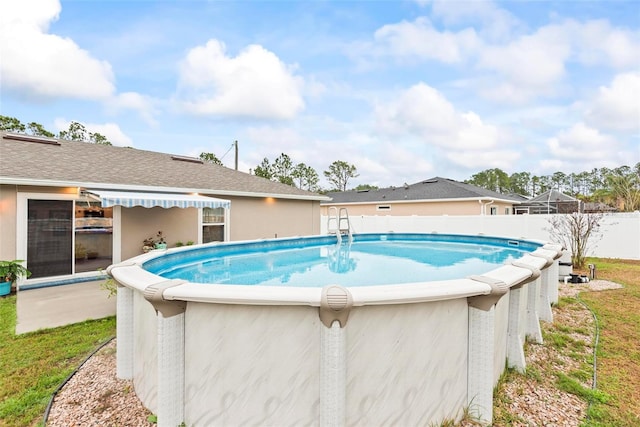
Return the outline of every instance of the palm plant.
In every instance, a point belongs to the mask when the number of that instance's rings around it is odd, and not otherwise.
[[[21,277],[27,278],[32,274],[22,263],[25,261],[21,260],[14,260],[12,261],[0,261],[0,281],[5,282],[14,282]]]

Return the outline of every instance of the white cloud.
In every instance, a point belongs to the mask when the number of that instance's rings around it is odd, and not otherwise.
[[[557,96],[560,92],[559,85],[568,75],[567,68],[569,64],[578,63],[589,66],[605,66],[620,69],[632,67],[637,68],[640,56],[640,32],[613,27],[605,20],[595,20],[580,22],[568,20],[560,23],[543,26],[531,34],[521,36],[504,45],[487,45],[480,53],[477,65],[479,69],[497,72],[497,76],[488,76],[493,82],[479,92],[488,98],[509,103],[522,103],[541,96],[546,97]]]
[[[142,119],[148,124],[152,126],[156,126],[157,122],[153,115],[157,114],[157,110],[152,99],[136,92],[125,92],[117,94],[105,101],[106,108],[114,113],[115,113],[125,110],[137,111]]]
[[[623,131],[640,132],[640,73],[636,72],[616,75],[609,87],[600,87],[598,93],[591,106],[585,113],[585,119],[588,124],[605,129]]]
[[[0,73],[3,89],[17,92],[30,97],[43,98],[66,97],[84,99],[100,99],[110,96],[115,90],[113,74],[109,63],[92,57],[90,53],[80,48],[73,40],[48,33],[49,25],[58,18],[61,8],[59,0],[35,0],[33,1],[13,1],[3,2],[2,13],[0,17],[2,32],[0,39],[0,49],[2,56],[0,63]]]
[[[596,129],[589,127],[583,123],[577,123],[570,129],[559,132],[556,136],[548,139],[547,144],[550,152],[554,157],[565,160],[570,159],[574,161],[587,160],[596,161],[610,158],[619,146],[615,138],[601,133]]]
[[[633,31],[625,29],[612,27],[607,20],[593,20],[583,23],[577,23],[569,20],[565,25],[569,33],[574,36],[578,59],[588,65],[604,65],[619,69],[632,67],[637,69],[640,59],[640,30]]]
[[[485,91],[484,94],[498,100],[509,102],[522,102],[541,95],[546,96],[553,95],[557,89],[556,85],[565,75],[565,63],[570,56],[571,48],[567,35],[561,26],[548,26],[540,29],[533,34],[520,37],[506,45],[486,47],[480,54],[478,68],[498,72],[496,78],[497,86]]]
[[[496,150],[486,151],[466,150],[464,151],[450,151],[445,154],[448,160],[457,165],[463,166],[469,169],[480,169],[499,168],[505,170],[513,169],[514,165],[520,157],[520,153],[512,150]]]
[[[460,25],[466,23],[474,23],[478,22],[482,24],[480,31],[481,34],[489,39],[499,39],[511,37],[513,29],[521,25],[519,20],[506,10],[499,7],[492,1],[475,1],[465,2],[463,7],[459,2],[453,2],[446,0],[437,0],[433,2],[432,11],[433,16],[439,18],[447,25]]]
[[[97,124],[91,123],[83,123],[79,121],[75,121],[82,124],[89,133],[98,133],[104,136],[115,146],[124,146],[129,147],[133,146],[133,142],[131,138],[124,133],[120,128],[118,124],[112,123]],[[67,130],[71,122],[62,118],[58,118],[54,120],[54,125],[58,131]]]
[[[395,101],[387,102],[376,106],[376,120],[381,131],[392,134],[401,134],[405,132],[420,136],[425,141],[445,148],[478,150],[495,147],[498,141],[499,133],[498,129],[494,126],[483,123],[480,117],[472,112],[462,113],[457,111],[451,103],[440,92],[424,83],[420,83],[401,93]]]
[[[414,62],[431,60],[446,64],[469,63],[474,71],[473,77],[455,80],[456,86],[462,83],[485,98],[508,104],[523,104],[539,98],[557,98],[563,96],[574,84],[568,80],[574,66],[604,66],[623,70],[631,67],[638,69],[640,54],[640,31],[615,27],[605,20],[592,20],[581,22],[570,19],[538,27],[525,33],[525,24],[508,11],[491,2],[466,2],[462,8],[459,3],[437,0],[419,4],[424,5],[431,3],[431,17],[444,23],[446,29],[438,29],[429,17],[420,17],[411,22],[403,21],[382,26],[374,34],[375,44],[354,44],[354,56],[360,66],[370,68],[372,59],[392,57]]]
[[[205,45],[192,48],[180,65],[180,75],[179,96],[187,112],[200,115],[221,115],[284,119],[292,118],[305,107],[301,94],[302,79],[294,74],[292,67],[288,67],[273,53],[257,45],[250,45],[234,57],[227,56],[224,44],[216,40],[209,40]]]
[[[88,131],[92,132],[96,132],[101,134],[105,136],[113,145],[118,146],[124,146],[129,147],[133,146],[133,142],[131,138],[124,133],[120,128],[118,124],[112,123],[99,124],[95,124],[87,123],[86,126]]]
[[[376,119],[380,133],[404,140],[417,138],[428,151],[435,150],[451,162],[468,168],[477,167],[491,167],[510,168],[513,162],[521,156],[519,152],[504,147],[509,142],[504,136],[504,131],[497,127],[483,122],[480,116],[473,112],[460,112],[437,90],[421,82],[400,94],[395,101],[387,102],[376,107]],[[429,162],[422,165],[427,171],[433,168]],[[413,160],[406,159],[410,165],[415,163],[415,151]],[[503,147],[498,149],[499,144]]]
[[[457,32],[441,32],[433,28],[431,23],[426,17],[421,17],[412,22],[403,22],[383,26],[375,32],[374,36],[381,49],[387,54],[394,56],[412,58],[432,59],[446,63],[459,63],[466,59],[467,55],[477,47],[479,41],[474,30],[470,28]]]

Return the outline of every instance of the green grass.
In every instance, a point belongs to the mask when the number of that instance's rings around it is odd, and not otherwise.
[[[640,350],[640,261],[601,259],[591,259],[587,262],[597,265],[597,277],[622,284],[625,288],[618,290],[584,293],[579,296],[596,314],[600,325],[600,341],[597,354],[598,369],[597,382],[598,390],[611,398],[605,402],[597,400],[592,402],[585,427],[608,426],[623,426],[640,425]]]
[[[20,335],[15,335],[16,309],[16,295],[0,298],[0,426],[20,427],[25,426],[41,425],[43,416],[52,394],[58,387],[88,355],[103,343],[115,335],[115,317],[99,320],[83,322],[77,324]]]

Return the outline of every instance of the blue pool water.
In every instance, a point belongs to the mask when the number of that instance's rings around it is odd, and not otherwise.
[[[465,277],[474,274],[483,274],[507,262],[517,259],[539,247],[533,243],[514,240],[465,236],[417,234],[376,235],[356,235],[351,245],[345,242],[338,246],[335,237],[285,239],[250,243],[209,246],[163,256],[146,262],[143,266],[146,270],[166,278],[187,280],[196,283],[267,286],[320,287],[331,284],[353,287],[445,280]]]

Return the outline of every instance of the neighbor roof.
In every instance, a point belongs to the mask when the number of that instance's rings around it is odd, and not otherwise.
[[[529,200],[529,202],[533,203],[537,203],[558,202],[556,201],[563,202],[578,202],[579,200],[571,196],[565,194],[559,191],[551,189]]]
[[[504,201],[511,203],[520,203],[523,199],[510,195],[505,195],[476,186],[441,177],[435,177],[410,185],[406,184],[400,187],[391,187],[374,190],[354,190],[342,192],[335,192],[326,194],[333,199],[321,204],[361,203],[415,201],[431,201],[451,199],[488,199]]]
[[[177,192],[192,192],[227,195],[315,200],[326,200],[325,196],[221,166],[203,162],[199,159],[137,149],[74,141],[62,140],[1,132],[0,155],[2,167],[0,171],[0,183],[22,184],[26,185],[73,186],[120,190],[135,190]]]

